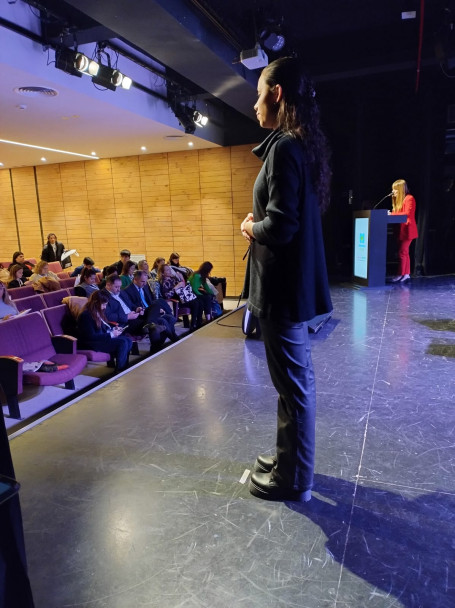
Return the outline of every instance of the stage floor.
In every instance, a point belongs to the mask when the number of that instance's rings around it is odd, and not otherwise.
[[[241,328],[242,309],[199,331],[10,441],[18,480],[22,483],[21,500],[31,581],[37,608],[201,608],[365,608],[453,608],[455,604],[455,421],[454,414],[455,330],[455,276],[413,280],[410,284],[370,290],[333,287],[334,316],[318,334],[311,336],[318,392],[316,482],[312,500],[309,504],[264,502],[249,495],[245,471],[250,470],[257,454],[273,449],[276,420],[276,396],[267,371],[262,341],[243,338]]]

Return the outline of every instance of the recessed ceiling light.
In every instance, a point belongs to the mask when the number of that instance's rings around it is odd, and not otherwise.
[[[141,146],[141,151],[146,151],[147,150],[146,146]]]
[[[91,156],[96,157],[97,156],[96,152],[92,151],[91,154]]]
[[[0,166],[4,166],[5,165],[1,162],[0,161]]]
[[[40,157],[42,158],[40,159],[42,162],[46,162],[48,160],[44,157]]]
[[[188,146],[193,147],[194,145],[194,144],[191,140],[189,143],[188,141]]]

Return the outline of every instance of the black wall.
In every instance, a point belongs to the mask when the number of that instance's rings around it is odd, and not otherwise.
[[[447,128],[447,106],[455,101],[455,82],[446,78],[436,69],[422,73],[418,92],[415,91],[415,72],[396,72],[368,78],[337,81],[319,84],[317,88],[325,129],[332,149],[332,204],[324,219],[324,225],[329,272],[333,277],[349,278],[352,271],[352,210],[371,208],[390,192],[393,181],[400,178],[405,179],[417,201],[417,218],[420,238],[415,242],[415,270],[424,274],[455,272],[455,254],[451,253],[455,236],[454,230],[455,186],[450,188],[450,177],[455,174],[455,148],[451,159],[444,153]],[[391,208],[391,198],[381,203],[380,208]]]

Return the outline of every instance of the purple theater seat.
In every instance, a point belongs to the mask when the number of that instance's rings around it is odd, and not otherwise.
[[[48,263],[48,267],[50,271],[56,274],[63,271],[63,269],[60,262],[56,261],[54,262],[50,262]]]
[[[37,312],[41,310],[46,307],[46,305],[43,300],[41,294],[36,294],[29,297],[22,298],[20,299],[14,300],[14,303],[20,312],[29,309],[33,312]]]
[[[66,304],[61,304],[61,305],[43,309],[41,312],[48,326],[52,336],[56,336],[64,334],[72,336],[75,335],[76,329],[76,324]],[[97,362],[107,362],[111,360],[110,354],[98,351],[81,349],[77,348],[77,353],[85,355],[88,361]]]
[[[64,278],[60,279],[60,284],[62,288],[70,288],[74,287],[75,282],[77,277],[67,277],[69,278]]]
[[[55,306],[61,305],[63,298],[68,297],[69,294],[67,289],[60,289],[52,292],[42,293],[43,300],[47,308]]]
[[[36,294],[36,293],[32,285],[26,285],[21,287],[15,288],[11,288],[7,290],[12,300],[20,299],[31,296]]]
[[[6,394],[10,415],[15,418],[20,418],[20,411],[18,401],[18,395],[22,393],[24,384],[47,386],[65,383],[66,389],[75,390],[74,379],[85,367],[87,360],[85,356],[75,353],[76,339],[65,336],[59,336],[51,338],[48,328],[41,314],[37,312],[29,314],[0,323],[0,384]],[[40,361],[49,360],[59,365],[68,365],[66,369],[50,372],[31,372],[23,370],[23,363]]]

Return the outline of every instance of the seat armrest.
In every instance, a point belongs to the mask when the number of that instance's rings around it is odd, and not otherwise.
[[[63,335],[52,336],[51,339],[56,352],[60,354],[77,354],[77,338],[67,335],[61,334]]]
[[[22,393],[23,387],[23,380],[22,375],[24,359],[16,356],[0,356],[0,383],[6,395],[18,394]]]

